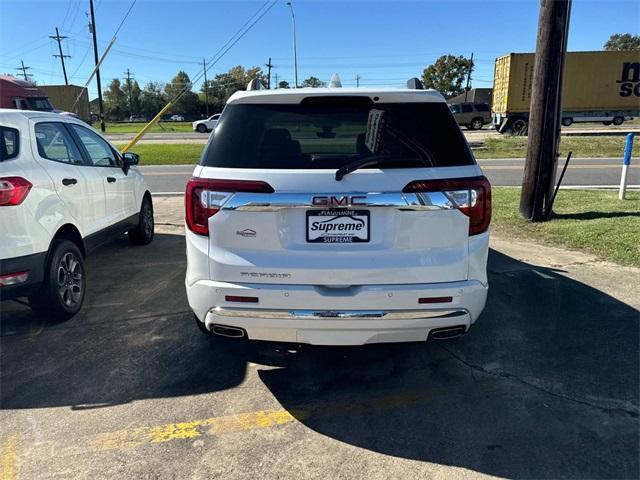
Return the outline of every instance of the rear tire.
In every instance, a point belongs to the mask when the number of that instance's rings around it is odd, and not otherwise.
[[[610,121],[606,121],[602,122],[605,126],[609,126],[613,123]]]
[[[528,131],[528,124],[527,120],[521,117],[516,117],[512,122],[510,130],[513,135],[522,136],[527,135]]]
[[[30,304],[34,312],[48,319],[60,321],[73,317],[81,309],[84,299],[86,287],[86,280],[83,257],[77,245],[69,240],[55,240],[52,245],[42,287],[40,293],[29,298]]]
[[[144,197],[139,214],[138,225],[134,228],[128,231],[129,240],[135,245],[147,245],[154,239],[154,220],[152,200],[148,195]]]
[[[198,132],[203,133],[207,133],[208,129],[207,129],[206,125],[202,124],[199,124],[196,129]]]
[[[624,118],[619,116],[615,117],[614,117],[612,122],[613,124],[614,125],[619,126],[623,124],[624,122]]]
[[[569,117],[565,117],[567,118],[562,118],[561,122],[563,126],[568,126],[572,125],[573,121],[573,119]]]
[[[476,118],[472,120],[468,127],[471,130],[478,130],[482,129],[483,125],[483,123],[482,119],[478,118]]]

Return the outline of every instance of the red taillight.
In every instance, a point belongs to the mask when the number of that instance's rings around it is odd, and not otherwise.
[[[240,296],[225,295],[225,301],[230,302],[254,303],[258,303],[259,300],[258,297]]]
[[[185,196],[186,222],[189,229],[195,233],[202,235],[209,235],[208,219],[216,213],[233,194],[237,192],[260,193],[274,193],[273,187],[266,183],[261,181],[208,179],[193,177],[187,183]]]
[[[18,205],[23,202],[32,187],[32,183],[21,177],[2,177],[0,180],[0,206],[13,206]]]
[[[450,297],[427,297],[419,298],[418,303],[419,301],[419,304],[442,303],[448,303],[452,302],[453,298],[454,297],[448,296]]]
[[[421,180],[410,182],[402,191],[406,193],[443,192],[451,202],[463,213],[469,217],[469,234],[474,235],[482,233],[488,229],[491,218],[491,185],[485,176],[478,177],[458,178],[443,180]]]
[[[0,287],[9,286],[20,284],[26,282],[29,276],[29,271],[22,271],[3,275],[0,275]]]

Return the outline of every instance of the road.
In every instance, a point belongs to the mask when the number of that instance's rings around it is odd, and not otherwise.
[[[493,236],[488,268],[490,287],[486,310],[467,336],[452,341],[348,348],[299,348],[293,345],[215,341],[199,333],[189,309],[184,289],[185,253],[183,231],[171,225],[181,224],[182,198],[164,197],[156,200],[157,237],[150,245],[132,248],[124,237],[99,249],[87,258],[88,289],[83,310],[68,322],[52,323],[14,302],[3,302],[0,312],[0,478],[166,479],[347,478],[385,479],[438,478],[639,478],[639,301],[634,289],[640,281],[640,270],[602,263],[587,255]]]
[[[610,158],[584,158],[572,160],[562,185],[569,186],[611,186],[619,184],[621,167],[620,159]],[[190,165],[168,165],[164,166],[144,166],[140,167],[154,194],[167,193],[182,193],[186,184],[192,173],[194,167]],[[522,180],[524,159],[498,159],[494,160],[478,160],[488,178],[494,186],[520,186]],[[640,165],[632,165],[629,174],[628,184],[636,187],[640,186]]]

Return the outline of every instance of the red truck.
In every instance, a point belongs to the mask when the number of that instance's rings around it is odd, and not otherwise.
[[[29,82],[9,75],[2,75],[0,78],[0,108],[19,109],[23,110],[56,111],[55,107],[50,102],[48,96],[41,89]]]

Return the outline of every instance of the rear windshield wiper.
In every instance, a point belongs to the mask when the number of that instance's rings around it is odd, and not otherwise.
[[[388,154],[381,155],[373,155],[362,157],[344,165],[337,170],[335,174],[335,180],[340,181],[348,174],[359,169],[364,167],[378,164],[385,161],[394,160],[406,160],[408,157],[396,156]]]

